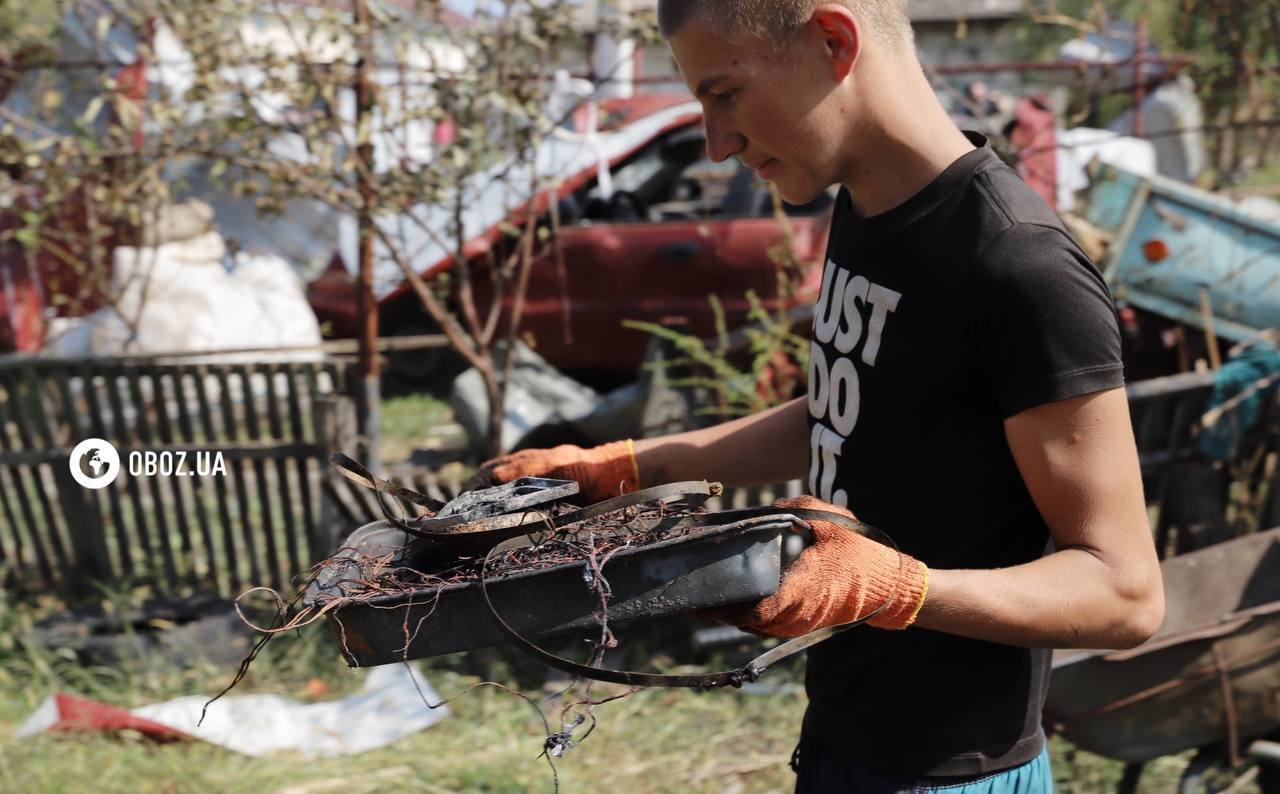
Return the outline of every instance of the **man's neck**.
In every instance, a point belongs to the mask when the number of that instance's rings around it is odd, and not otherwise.
[[[855,211],[865,217],[878,215],[902,204],[929,185],[949,166],[974,147],[944,111],[918,66],[904,71],[904,63],[887,64],[876,83],[879,88],[867,96],[858,128],[851,131],[849,137],[853,147],[849,167],[841,181],[851,194]]]

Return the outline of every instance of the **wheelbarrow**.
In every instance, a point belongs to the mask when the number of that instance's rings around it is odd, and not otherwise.
[[[1256,758],[1271,758],[1280,747],[1264,738],[1280,732],[1280,532],[1280,528],[1241,537],[1164,561],[1161,565],[1166,595],[1166,620],[1160,632],[1137,649],[1116,652],[1071,650],[1054,653],[1052,678],[1045,709],[1046,726],[1087,751],[1128,762],[1120,791],[1134,791],[1145,761],[1194,749],[1200,751],[1182,778],[1182,792],[1204,791],[1200,784],[1208,768],[1226,761],[1234,770],[1243,767],[1251,749]],[[1253,772],[1268,794],[1276,789],[1280,768],[1266,763]]]

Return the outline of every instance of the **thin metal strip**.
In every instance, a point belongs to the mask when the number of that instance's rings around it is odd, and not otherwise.
[[[342,452],[335,452],[330,457],[329,462],[344,477],[366,488],[388,494],[394,497],[425,507],[435,513],[444,508],[444,503],[387,479],[374,477],[366,468]]]

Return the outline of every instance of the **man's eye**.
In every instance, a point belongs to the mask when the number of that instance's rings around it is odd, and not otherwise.
[[[738,94],[738,90],[730,90],[732,91],[727,91],[716,94],[717,101],[724,103],[730,103],[735,99]]]

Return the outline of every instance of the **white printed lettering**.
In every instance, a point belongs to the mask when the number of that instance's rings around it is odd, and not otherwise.
[[[834,277],[834,287],[829,289],[831,287],[829,279],[824,275],[824,285],[817,311],[814,334],[817,340],[823,343],[830,343],[835,335],[842,311],[842,298],[849,276],[848,271],[829,265],[827,269],[828,275],[834,268],[837,272]]]
[[[838,459],[841,455],[844,439],[821,424],[815,424],[811,436],[811,454],[810,491],[824,501],[847,507],[847,492],[843,489],[833,492],[834,481],[838,471]]]
[[[828,393],[829,419],[835,431],[844,437],[848,437],[856,426],[860,405],[860,394],[858,373],[851,359],[841,356],[831,369]]]
[[[824,427],[820,439],[820,451],[822,463],[822,473],[819,484],[820,499],[831,502],[834,481],[838,468],[837,458],[842,446],[843,439],[836,436],[828,429]]]
[[[875,366],[888,316],[897,310],[902,294],[873,283],[863,276],[853,276],[829,261],[826,266],[814,324],[814,340],[811,346],[808,391],[808,411],[815,420],[810,439],[809,491],[823,500],[841,506],[848,506],[848,493],[835,487],[843,444],[857,426],[861,406],[860,375],[851,355],[859,342],[863,342],[861,360],[868,366]],[[831,345],[839,356],[830,361],[823,345]],[[864,317],[864,309],[871,308],[869,317]]]
[[[844,325],[834,338],[834,346],[842,353],[849,353],[856,345],[861,337],[862,332],[863,318],[858,306],[866,304],[870,284],[865,277],[858,275],[850,280],[843,294],[843,315]]]
[[[811,447],[809,481],[809,492],[820,497],[818,485],[821,468],[821,451],[820,442],[825,428],[820,424],[816,423],[812,426],[811,437]]]
[[[821,419],[825,416],[827,408],[829,384],[828,367],[822,348],[816,343],[812,343],[810,355],[808,395],[810,415],[817,419]]]
[[[868,303],[874,307],[868,325],[867,341],[863,349],[862,360],[869,365],[874,366],[879,349],[881,336],[889,313],[895,311],[902,294],[872,283],[868,296]]]

